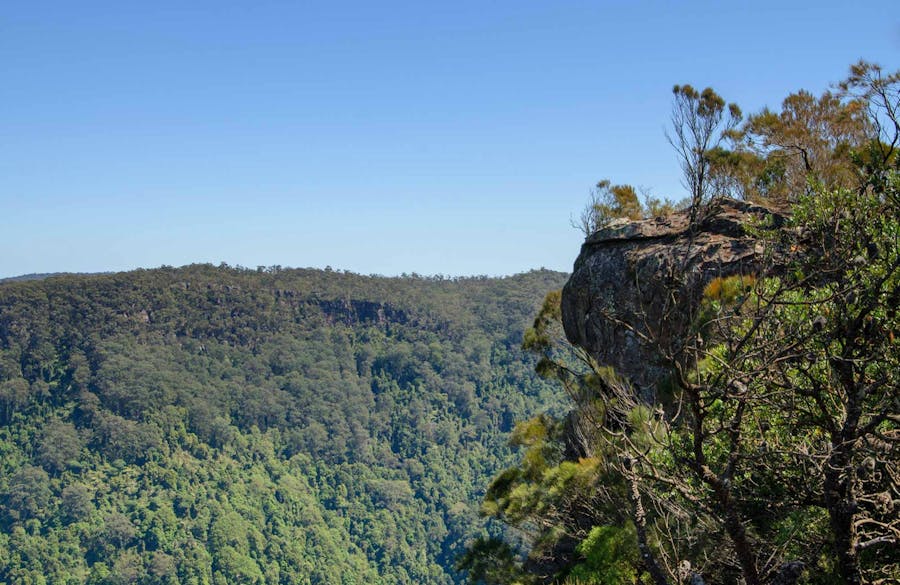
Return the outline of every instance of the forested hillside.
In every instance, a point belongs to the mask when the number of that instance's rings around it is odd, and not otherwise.
[[[551,406],[558,397],[551,387],[533,377],[534,362],[520,351],[522,334],[547,291],[560,288],[566,275],[542,270],[503,279],[379,278],[330,271],[232,268],[200,265],[91,276],[55,276],[43,280],[0,283],[0,583],[303,584],[447,584],[458,580],[451,568],[466,539],[485,530],[476,510],[488,479],[511,462],[505,439],[515,423]]]

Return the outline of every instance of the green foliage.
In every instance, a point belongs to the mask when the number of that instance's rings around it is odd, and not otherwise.
[[[59,473],[71,466],[77,466],[83,446],[83,442],[77,430],[73,424],[55,418],[43,427],[40,438],[38,448],[38,459],[43,467],[52,473]]]
[[[608,180],[604,179],[598,182],[595,188],[596,192],[595,212],[598,218],[613,218],[640,219],[642,215],[641,205],[635,189],[630,185],[614,185]]]
[[[755,197],[773,202],[795,201],[799,195],[808,192],[809,178],[832,187],[853,187],[856,183],[857,173],[850,154],[855,149],[859,149],[868,139],[867,111],[859,100],[845,100],[836,94],[827,91],[818,98],[803,90],[788,96],[782,103],[780,113],[767,109],[750,116],[739,134],[739,146],[759,157],[756,167],[757,185],[774,167],[778,169],[780,182],[772,188],[751,190]]]
[[[582,212],[577,221],[573,221],[573,226],[579,229],[587,237],[617,219],[636,220],[648,217],[655,217],[668,214],[676,208],[676,204],[669,200],[656,198],[646,194],[642,203],[635,188],[630,185],[614,185],[607,179],[600,180],[591,192],[589,203]]]
[[[496,538],[486,538],[480,537],[471,544],[465,554],[461,556],[457,564],[457,569],[466,572],[471,583],[490,585],[522,585],[525,581],[526,577],[518,563],[513,549],[506,543]]]
[[[519,350],[523,331],[546,291],[560,288],[565,276],[543,270],[504,279],[382,278],[309,270],[253,270],[193,266],[108,275],[55,277],[0,286],[0,583],[283,584],[448,584],[460,581],[453,564],[465,542],[480,534],[502,532],[477,517],[478,500],[488,479],[512,461],[506,438],[516,419],[526,419],[555,402],[547,385],[533,375],[534,359]]]
[[[595,526],[578,546],[576,550],[583,559],[570,571],[566,580],[566,584],[605,585],[630,585],[636,582],[637,574],[635,568],[639,564],[636,534],[633,524],[628,523],[621,527],[609,526]]]
[[[52,496],[49,484],[49,478],[46,472],[37,467],[26,465],[17,470],[9,477],[4,499],[4,503],[8,516],[15,521],[26,521],[30,519],[41,519],[48,515]]]
[[[600,541],[617,550],[618,545],[605,538],[592,540],[583,548],[577,548],[579,540],[588,538],[590,529],[598,522],[619,522],[625,518],[609,496],[614,492],[621,496],[623,486],[619,478],[610,476],[595,435],[604,420],[605,406],[596,396],[608,384],[618,380],[610,371],[598,368],[578,373],[578,363],[591,362],[582,352],[563,349],[560,336],[560,293],[556,291],[547,295],[532,328],[526,332],[523,347],[542,357],[536,368],[541,376],[561,382],[566,389],[568,397],[579,405],[563,419],[544,414],[517,424],[510,437],[510,444],[522,451],[519,463],[498,475],[489,486],[484,497],[481,512],[531,535],[532,543],[523,563],[514,562],[518,574],[504,581],[487,578],[482,568],[496,565],[495,554],[501,547],[501,542],[477,542],[469,548],[460,567],[467,571],[470,582],[500,583],[529,582],[535,579],[532,571],[549,557],[555,564],[552,572],[566,572],[587,554],[594,564],[581,568],[577,578],[608,570],[610,575],[618,574],[618,567],[603,565]],[[515,556],[512,548],[504,545],[503,553]],[[635,421],[645,414],[635,412]],[[541,568],[543,574],[551,569]]]
[[[731,116],[730,123],[724,123],[724,101],[709,89],[701,93],[689,86],[675,86],[675,138],[669,139],[678,149],[685,173],[686,184],[696,201],[698,191],[712,197],[729,196],[785,209],[820,185],[828,189],[841,188],[856,189],[865,181],[896,164],[897,147],[900,142],[900,73],[886,74],[879,65],[861,61],[852,66],[847,78],[818,97],[802,89],[783,99],[779,111],[766,108],[749,116],[739,127],[740,116]],[[721,133],[714,132],[714,121],[722,127]]]

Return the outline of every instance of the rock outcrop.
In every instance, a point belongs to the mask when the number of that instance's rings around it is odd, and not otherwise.
[[[744,227],[766,218],[781,226],[785,217],[767,208],[744,202],[726,200],[692,231],[687,211],[664,217],[636,221],[616,220],[587,238],[575,263],[572,275],[562,291],[562,315],[565,332],[569,341],[584,348],[602,365],[612,366],[631,381],[642,395],[652,397],[654,384],[666,374],[658,347],[669,347],[684,335],[698,306],[706,283],[717,277],[756,273],[761,269],[763,247]]]

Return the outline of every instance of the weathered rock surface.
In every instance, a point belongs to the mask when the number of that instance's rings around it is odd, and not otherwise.
[[[672,347],[685,332],[693,318],[706,284],[716,277],[756,273],[761,269],[762,245],[744,229],[749,223],[769,217],[779,226],[784,222],[784,217],[766,208],[744,202],[726,200],[721,203],[719,209],[691,232],[688,212],[679,212],[669,216],[638,221],[617,220],[587,238],[575,263],[572,275],[562,291],[562,312],[564,328],[569,341],[584,348],[602,365],[610,365],[632,382],[643,395],[652,397],[654,384],[662,379],[666,371],[658,347]]]

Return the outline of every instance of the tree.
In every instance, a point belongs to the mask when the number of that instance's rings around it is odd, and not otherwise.
[[[522,569],[518,565],[515,552],[510,545],[500,539],[479,538],[471,544],[457,562],[456,566],[457,570],[467,573],[470,583],[481,583],[489,585],[504,585],[520,581],[524,576]]]
[[[173,582],[176,568],[173,557],[161,551],[155,551],[152,555],[148,564],[147,571],[150,577],[149,582],[154,584],[165,585]]]
[[[55,418],[43,428],[38,453],[38,459],[43,467],[53,474],[58,474],[77,462],[84,443],[77,430],[72,424]]]
[[[586,237],[614,218],[635,219],[640,219],[642,215],[641,205],[634,188],[629,185],[612,185],[608,178],[598,182],[591,194],[591,198],[589,204],[582,213],[577,224]]]
[[[879,65],[861,60],[852,66],[849,76],[838,85],[839,96],[850,103],[861,104],[865,108],[867,116],[868,142],[866,151],[858,154],[857,162],[863,167],[865,177],[874,177],[888,169],[892,163],[896,166],[897,150],[900,146],[900,71],[889,74],[885,74]]]
[[[49,506],[52,494],[49,485],[50,481],[47,473],[42,468],[26,465],[15,472],[9,480],[9,485],[4,495],[5,504],[8,514],[13,521],[24,521],[34,518],[42,518],[49,513]]]
[[[664,215],[674,210],[676,204],[667,199],[660,199],[652,197],[648,192],[643,194],[643,205],[635,188],[629,184],[613,185],[609,179],[603,179],[596,184],[590,195],[590,200],[577,219],[572,221],[572,225],[581,231],[587,237],[616,219],[626,219],[635,220],[650,216]]]
[[[788,96],[782,103],[781,111],[776,113],[766,108],[761,112],[750,116],[741,129],[739,148],[747,149],[759,157],[758,171],[778,169],[779,188],[770,190],[766,194],[769,201],[794,200],[810,188],[810,180],[832,187],[850,188],[856,185],[858,175],[850,156],[851,150],[865,144],[869,132],[868,127],[870,122],[860,100],[844,100],[837,94],[825,92],[818,99],[809,92],[801,90]]]
[[[137,530],[133,523],[127,517],[120,513],[115,512],[110,514],[105,518],[101,538],[101,544],[116,549],[120,549],[128,547],[134,540],[137,535]]]
[[[677,152],[683,175],[683,184],[689,193],[692,224],[704,215],[706,207],[716,198],[725,195],[714,190],[712,160],[709,154],[726,140],[742,118],[741,110],[735,103],[726,104],[725,100],[709,87],[699,92],[690,85],[675,85],[673,89],[674,101],[671,119],[673,133],[665,136]]]
[[[76,522],[88,519],[95,509],[90,491],[84,484],[78,483],[74,483],[65,487],[61,494],[61,502],[64,513],[64,519],[69,522]]]
[[[11,421],[13,414],[21,410],[31,399],[33,394],[29,383],[24,379],[20,377],[0,382],[0,422],[7,423]]]
[[[819,499],[828,514],[840,577],[849,584],[892,576],[877,574],[886,570],[900,571],[900,556],[887,554],[884,570],[871,566],[871,547],[895,547],[900,541],[900,519],[892,509],[899,496],[900,463],[896,455],[896,445],[900,444],[900,398],[895,391],[900,383],[900,346],[895,338],[900,331],[900,248],[897,243],[900,226],[900,179],[895,171],[890,174],[884,189],[833,190],[800,203],[795,221],[809,229],[808,235],[816,244],[799,263],[804,278],[782,285],[781,297],[792,301],[775,311],[778,320],[794,333],[794,341],[781,352],[779,364],[769,375],[772,384],[785,389],[778,406],[803,404],[802,410],[794,411],[793,427],[829,439],[812,450],[806,466],[807,476],[822,482],[809,482],[810,498]],[[827,282],[811,288],[809,279],[819,279],[828,274]]]

